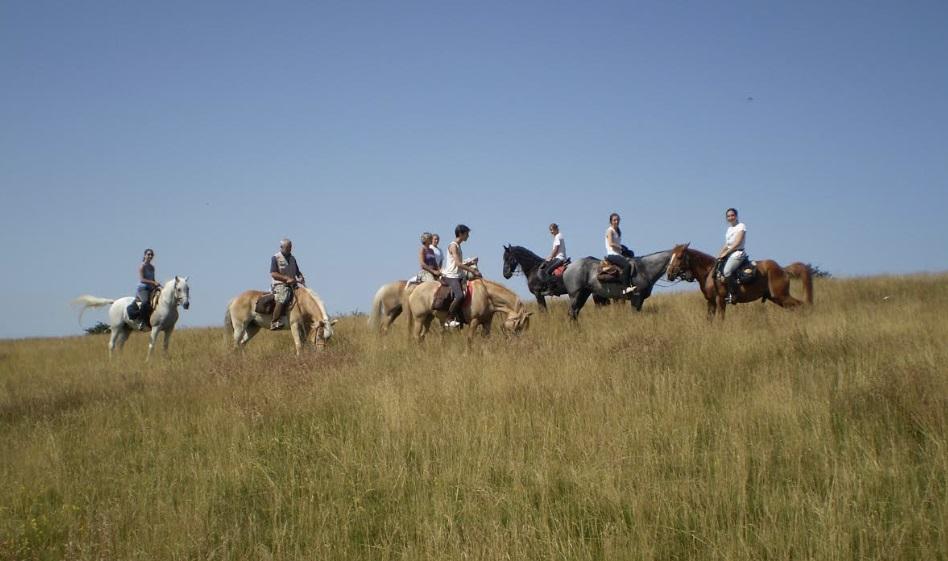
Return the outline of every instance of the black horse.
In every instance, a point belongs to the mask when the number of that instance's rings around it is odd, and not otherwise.
[[[666,270],[672,254],[672,249],[634,258],[635,270],[633,277],[633,283],[638,289],[635,293],[628,295],[621,294],[626,287],[625,283],[613,282],[606,283],[598,281],[600,259],[589,257],[571,263],[564,273],[563,280],[570,299],[570,317],[575,320],[589,296],[615,299],[622,298],[630,300],[632,307],[640,311],[645,299],[650,295],[654,285]]]
[[[519,267],[527,278],[528,289],[535,297],[541,310],[547,310],[545,297],[564,295],[568,293],[562,277],[544,274],[541,270],[544,261],[541,257],[530,250],[521,246],[505,245],[503,257],[503,277],[509,280]],[[594,294],[593,299],[597,305],[608,305],[609,300]]]

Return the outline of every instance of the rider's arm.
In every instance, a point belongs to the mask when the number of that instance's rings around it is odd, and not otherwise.
[[[426,247],[422,246],[419,251],[419,264],[422,270],[427,271],[436,277],[440,276],[440,272],[438,269],[427,264],[425,260],[425,248]]]
[[[558,252],[559,254],[560,245],[559,243],[555,243],[553,247],[549,256],[546,261],[550,261],[555,258]]]
[[[279,282],[284,283],[291,283],[296,279],[292,279],[286,275],[281,274],[279,270],[275,256],[271,258],[271,266],[270,270],[271,278]]]
[[[468,265],[461,260],[459,255],[457,246],[452,244],[448,249],[458,268],[471,274],[476,276],[480,275],[479,271],[474,267]],[[476,263],[476,259],[471,261]]]

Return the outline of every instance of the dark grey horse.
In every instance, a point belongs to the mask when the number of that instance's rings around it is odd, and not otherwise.
[[[544,262],[543,258],[525,247],[513,245],[505,245],[503,257],[503,277],[509,280],[519,267],[527,279],[528,290],[535,296],[541,311],[547,311],[546,296],[558,296],[567,294],[567,290],[561,277],[554,276],[549,278],[541,273],[541,266]],[[607,305],[609,301],[594,294],[593,298],[596,305]]]
[[[591,294],[610,299],[629,299],[635,310],[640,311],[644,301],[651,293],[653,286],[666,270],[672,254],[670,249],[634,258],[635,268],[633,284],[639,288],[635,294],[623,296],[622,292],[627,286],[623,283],[602,283],[597,278],[600,260],[591,256],[574,262],[565,270],[563,280],[570,299],[570,317],[575,320]]]

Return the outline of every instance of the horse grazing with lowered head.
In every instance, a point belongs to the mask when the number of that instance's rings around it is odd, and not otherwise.
[[[157,303],[150,317],[151,329],[146,361],[150,358],[159,334],[164,332],[163,351],[167,354],[171,335],[179,316],[177,308],[180,304],[186,311],[189,307],[189,292],[188,277],[175,277],[163,284],[157,298]],[[131,331],[136,329],[137,321],[129,318],[127,308],[135,301],[135,297],[129,296],[116,299],[110,299],[87,295],[82,295],[72,302],[81,306],[79,317],[80,323],[82,315],[87,308],[96,308],[110,305],[109,314],[111,335],[108,346],[110,361],[114,351],[122,349]]]
[[[471,294],[470,298],[465,300],[461,308],[464,321],[469,327],[469,337],[473,337],[477,328],[481,327],[485,336],[490,334],[494,313],[502,313],[505,317],[503,324],[504,329],[515,334],[529,328],[529,319],[532,314],[514,293],[499,283],[483,279],[467,280]],[[435,293],[441,285],[439,281],[427,281],[420,284],[406,295],[405,305],[408,316],[410,333],[418,340],[422,340],[429,330],[431,322],[436,319],[443,323],[447,317],[447,311],[433,310]]]
[[[384,285],[378,289],[374,297],[368,323],[370,328],[381,333],[386,333],[390,327],[403,311],[403,294],[408,284],[406,280],[398,280]]]
[[[786,308],[793,308],[804,303],[812,304],[813,298],[812,280],[809,267],[804,263],[796,262],[784,267],[772,260],[758,260],[756,264],[756,276],[753,281],[738,285],[736,295],[737,302],[742,303],[758,300],[770,300],[779,306]],[[707,301],[707,314],[709,320],[713,319],[717,312],[723,321],[725,315],[727,284],[717,277],[716,270],[717,260],[712,256],[691,248],[689,243],[677,245],[672,251],[672,256],[667,269],[667,280],[681,279],[690,282],[697,281],[700,289]],[[802,280],[805,300],[801,301],[790,295],[790,281],[793,277]]]
[[[503,276],[507,279],[511,278],[518,268],[523,272],[527,280],[528,290],[534,295],[541,310],[547,311],[546,296],[559,296],[568,294],[562,276],[553,275],[547,280],[541,274],[541,266],[544,262],[543,258],[525,247],[513,245],[505,245],[503,257]],[[607,305],[610,301],[597,295],[593,294],[593,299],[597,305]]]
[[[634,270],[632,282],[637,288],[636,292],[624,296],[623,291],[628,285],[621,282],[602,282],[598,280],[600,260],[593,257],[587,257],[571,263],[564,273],[563,278],[570,300],[570,317],[575,320],[591,294],[608,299],[628,299],[635,311],[640,311],[645,300],[650,296],[653,286],[665,271],[671,256],[671,249],[633,258]]]
[[[333,335],[333,325],[338,321],[330,318],[322,301],[316,293],[307,287],[300,285],[293,292],[293,300],[286,314],[296,349],[296,355],[300,354],[304,338],[320,350]],[[225,329],[230,331],[236,350],[244,347],[259,331],[261,327],[269,328],[273,314],[263,314],[256,311],[257,300],[269,293],[255,290],[249,290],[240,294],[229,302],[225,316]]]

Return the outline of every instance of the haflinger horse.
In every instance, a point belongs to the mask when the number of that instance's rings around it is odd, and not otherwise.
[[[544,262],[543,258],[525,247],[513,245],[505,245],[503,257],[503,277],[509,280],[518,268],[523,272],[527,280],[528,289],[535,297],[541,311],[547,311],[546,296],[559,296],[568,294],[562,276],[554,276],[550,279],[546,280],[542,278],[540,272],[541,266]],[[609,304],[608,300],[593,293],[594,302],[599,305]]]
[[[461,308],[464,320],[469,328],[469,337],[473,337],[477,328],[481,327],[485,336],[490,334],[494,313],[502,313],[505,317],[503,324],[504,329],[512,333],[519,333],[529,328],[529,319],[532,314],[515,293],[498,283],[480,278],[467,281],[471,292],[470,300],[466,299]],[[420,341],[428,332],[432,321],[436,318],[440,323],[447,319],[447,311],[434,310],[434,295],[441,285],[439,281],[425,281],[406,294],[405,305],[408,314],[409,332]]]
[[[602,282],[598,280],[600,260],[593,257],[587,257],[571,263],[564,272],[563,279],[570,298],[570,319],[577,319],[580,311],[591,294],[610,299],[628,299],[635,311],[640,311],[645,300],[650,296],[653,286],[665,271],[672,253],[670,249],[639,257],[633,258],[634,263],[633,284],[637,287],[637,291],[628,295],[623,295],[623,290],[628,286],[620,282]]]
[[[386,333],[392,324],[403,311],[402,298],[408,282],[404,280],[399,280],[384,285],[378,289],[374,297],[368,323],[370,328],[382,333]]]
[[[176,277],[165,282],[160,291],[157,304],[150,317],[151,329],[146,361],[149,359],[160,332],[164,332],[163,349],[167,354],[171,336],[179,316],[177,306],[181,305],[186,311],[189,307],[189,292],[188,277]],[[137,328],[137,321],[129,319],[127,309],[135,300],[135,297],[129,296],[116,299],[110,299],[87,295],[82,295],[72,302],[81,306],[79,317],[81,323],[82,315],[87,308],[96,308],[110,305],[109,313],[111,336],[108,346],[110,361],[113,355],[113,351],[122,349],[131,331]]]
[[[783,308],[790,308],[813,302],[812,280],[809,268],[805,263],[796,262],[782,268],[778,263],[772,260],[757,260],[756,265],[756,278],[749,283],[738,285],[736,294],[737,302],[742,303],[758,300],[770,300]],[[726,283],[721,281],[715,271],[717,261],[714,257],[689,247],[690,243],[675,245],[667,270],[667,280],[681,279],[690,282],[698,281],[701,290],[707,301],[707,313],[709,321],[714,318],[717,312],[723,321],[725,314],[727,288]],[[793,277],[801,280],[804,288],[804,298],[802,302],[790,295],[790,281]]]
[[[319,351],[333,335],[333,326],[337,320],[330,318],[322,301],[316,293],[307,287],[300,285],[293,291],[293,300],[286,315],[291,333],[293,337],[297,355],[301,353],[304,337]],[[249,290],[240,294],[229,302],[225,316],[225,329],[231,332],[235,350],[242,348],[259,332],[260,328],[269,328],[272,318],[272,314],[262,314],[255,311],[258,299],[269,293],[255,290]]]

